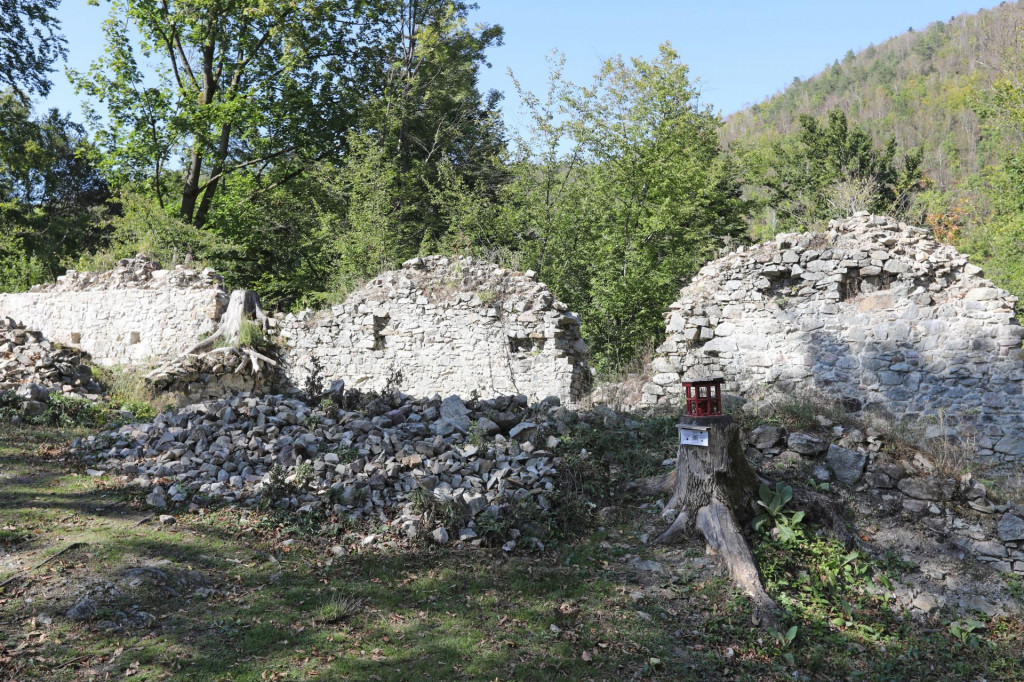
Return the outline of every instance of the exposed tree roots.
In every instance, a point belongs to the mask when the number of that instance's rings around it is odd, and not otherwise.
[[[663,515],[673,519],[670,526],[656,540],[661,543],[673,543],[698,530],[713,551],[725,562],[732,580],[752,601],[755,622],[774,625],[778,624],[779,608],[765,591],[752,552],[738,525],[752,516],[751,503],[758,484],[756,474],[745,459],[739,436],[739,428],[727,417],[683,419],[697,425],[710,427],[708,447],[680,446],[675,472],[632,483],[627,489],[644,494],[673,493]]]

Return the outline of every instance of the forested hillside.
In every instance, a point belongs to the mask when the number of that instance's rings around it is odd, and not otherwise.
[[[938,189],[951,189],[1000,158],[1000,138],[986,131],[977,111],[980,94],[1000,77],[1008,51],[1016,46],[1024,18],[1024,4],[1005,3],[995,9],[966,14],[933,23],[921,32],[912,30],[855,54],[852,50],[808,80],[795,79],[783,92],[728,117],[723,132],[724,143],[750,143],[762,138],[789,134],[797,130],[801,113],[821,117],[837,107],[881,144],[892,136],[901,148],[924,147],[923,170]]]
[[[814,229],[830,218],[858,207],[888,213],[935,229],[937,236],[972,254],[1000,285],[1024,296],[1024,159],[1021,155],[1024,69],[1024,3],[1005,3],[995,8],[935,22],[922,31],[911,31],[857,53],[850,51],[808,81],[797,79],[781,93],[728,117],[723,129],[722,140],[742,169],[752,232],[756,239],[785,229]]]

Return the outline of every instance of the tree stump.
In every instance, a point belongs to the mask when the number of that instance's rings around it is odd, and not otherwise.
[[[778,607],[764,590],[754,557],[738,525],[753,517],[752,500],[758,487],[758,477],[745,458],[738,425],[734,424],[730,416],[704,417],[684,416],[679,424],[708,428],[708,446],[679,444],[675,473],[638,483],[634,488],[651,492],[657,489],[673,492],[664,515],[676,514],[671,525],[656,541],[663,543],[673,542],[698,529],[709,545],[727,565],[731,578],[753,602],[756,621],[771,623],[777,622]]]
[[[239,373],[247,366],[251,366],[251,374],[256,377],[261,371],[261,364],[276,367],[278,362],[252,348],[241,347],[241,330],[243,322],[247,320],[258,324],[263,331],[267,331],[270,320],[262,308],[257,294],[250,290],[236,290],[231,293],[227,309],[222,316],[217,330],[210,336],[200,341],[177,357],[182,358],[189,355],[211,355],[215,353],[235,351],[243,358],[234,373]],[[167,371],[174,365],[172,361],[157,367],[145,377],[151,380]],[[222,347],[218,348],[218,342]]]
[[[253,321],[266,331],[268,327],[268,318],[261,306],[258,295],[253,291],[240,289],[233,291],[230,295],[228,306],[221,318],[219,327],[212,335],[201,341],[186,351],[181,355],[191,355],[209,351],[213,349],[218,341],[230,346],[238,346],[240,342],[241,325],[244,320]]]

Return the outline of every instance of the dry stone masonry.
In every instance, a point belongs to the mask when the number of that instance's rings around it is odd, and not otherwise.
[[[861,212],[850,219],[831,222],[827,233],[779,234],[774,241],[740,249],[705,266],[667,313],[667,337],[652,363],[652,379],[642,387],[644,404],[678,403],[682,377],[720,375],[726,378],[726,391],[754,397],[770,386],[784,391],[811,387],[840,399],[852,411],[880,412],[896,417],[933,419],[935,436],[951,428],[975,445],[980,457],[990,461],[1017,461],[1024,456],[1024,395],[1024,350],[1020,349],[1024,330],[1013,317],[1016,298],[984,278],[980,269],[952,247],[937,242],[927,230]]]
[[[145,364],[157,359],[170,358],[188,348],[203,334],[213,331],[228,299],[220,276],[210,269],[198,270],[179,265],[172,270],[161,269],[159,264],[143,256],[119,261],[115,269],[103,273],[69,272],[53,284],[36,286],[30,292],[0,295],[0,317],[8,316],[40,332],[49,340],[77,347],[89,353],[95,362],[102,365],[123,364]]]
[[[273,379],[271,371],[255,374],[248,368],[249,360],[237,348],[225,347],[204,355],[188,355],[176,358],[161,366],[147,377],[156,390],[171,394],[176,404],[183,405],[226,397],[241,392],[258,393],[269,387]]]
[[[338,378],[361,390],[382,389],[391,377],[409,395],[478,395],[523,394],[536,401],[552,394],[569,403],[577,401],[587,389],[590,376],[585,357],[586,347],[579,333],[580,317],[567,309],[531,271],[520,275],[489,263],[465,258],[430,257],[408,260],[400,270],[383,273],[351,295],[345,302],[319,314],[288,315],[281,323],[281,335],[288,347],[282,352],[288,389],[302,389],[312,380],[325,386]]]
[[[96,400],[102,389],[92,377],[92,371],[79,350],[50,343],[39,331],[31,330],[9,318],[0,317],[0,397],[9,392],[14,392],[23,402],[24,415],[30,417],[39,415],[46,410],[49,393],[72,394]]]
[[[947,542],[1003,573],[1024,574],[1024,507],[993,500],[985,484],[968,473],[955,477],[948,475],[926,454],[918,451],[907,457],[896,457],[888,452],[886,436],[875,429],[831,424],[826,418],[819,417],[820,432],[789,432],[775,424],[761,424],[746,434],[747,458],[769,471],[800,466],[811,469],[816,479],[835,483],[863,494],[849,500],[858,507],[858,518],[863,522],[866,517],[880,517],[881,523],[899,526],[924,526]]]
[[[928,613],[942,606],[955,606],[966,612],[978,611],[994,617],[1012,607],[998,581],[977,576],[978,580],[963,580],[962,563],[968,558],[986,565],[998,573],[1024,575],[1024,505],[1006,501],[969,473],[953,476],[926,453],[904,451],[896,457],[890,435],[861,424],[835,424],[819,414],[815,431],[789,431],[775,424],[762,424],[746,433],[747,458],[770,478],[784,470],[794,479],[809,475],[832,486],[828,493],[853,511],[858,536],[867,541],[864,547],[873,553],[892,552],[920,566],[918,570],[904,575],[893,589],[897,604],[912,611]]]

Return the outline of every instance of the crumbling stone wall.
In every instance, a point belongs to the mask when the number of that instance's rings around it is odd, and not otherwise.
[[[183,405],[224,398],[242,392],[261,393],[274,382],[272,368],[257,374],[252,373],[250,358],[236,348],[226,347],[204,355],[187,355],[176,358],[153,371],[147,378],[155,390],[170,394],[176,404]]]
[[[348,386],[363,389],[382,389],[390,378],[400,377],[397,387],[410,395],[481,395],[524,394],[534,401],[552,395],[571,403],[579,399],[587,388],[590,376],[579,331],[580,320],[529,272],[521,275],[479,260],[435,256],[407,261],[400,270],[383,273],[351,295],[345,302],[319,314],[288,315],[281,323],[281,334],[288,346],[283,354],[285,382],[291,390],[304,388],[312,376],[325,387],[334,379],[344,379]]]
[[[937,242],[927,230],[861,212],[851,219],[831,222],[826,233],[782,234],[771,242],[740,249],[705,266],[666,315],[667,337],[652,363],[653,377],[643,388],[643,403],[679,402],[681,377],[722,375],[726,380],[726,391],[752,396],[769,387],[788,390],[812,387],[843,399],[849,409],[880,411],[896,417],[930,417],[974,441],[981,457],[1008,461],[1024,457],[1024,434],[1019,430],[1024,409],[1024,350],[1020,349],[1024,331],[1014,318],[1016,298],[984,278],[980,269],[952,247]]]
[[[177,265],[173,270],[161,269],[158,263],[141,256],[121,260],[113,271],[94,273],[70,271],[53,284],[37,286],[27,293],[0,294],[0,317],[8,316],[32,329],[38,330],[49,340],[75,346],[89,353],[96,364],[144,364],[157,359],[169,358],[187,349],[203,334],[213,331],[227,301],[221,277],[211,269],[199,270]]]

